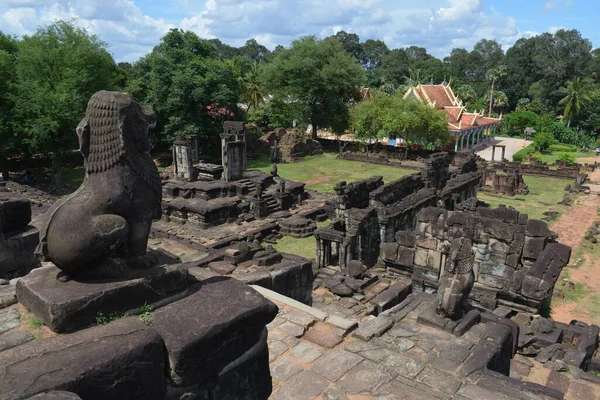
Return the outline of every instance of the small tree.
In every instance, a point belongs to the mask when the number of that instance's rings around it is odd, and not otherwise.
[[[539,132],[541,133],[537,133],[534,137],[534,147],[541,152],[546,151],[550,146],[556,142],[552,134],[545,132]]]
[[[572,81],[568,81],[558,92],[565,95],[558,103],[565,106],[564,112],[564,116],[567,120],[567,127],[570,127],[572,119],[578,117],[582,109],[589,100],[586,92],[586,88],[580,77],[575,77]]]

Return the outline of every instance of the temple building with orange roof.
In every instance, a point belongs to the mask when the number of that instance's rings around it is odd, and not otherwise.
[[[501,118],[496,118],[486,117],[481,113],[473,113],[467,112],[461,101],[455,96],[451,87],[445,83],[438,85],[425,85],[419,84],[415,87],[410,87],[403,98],[411,99],[410,98],[422,101],[434,108],[445,111],[447,118],[449,131],[453,133],[454,139],[454,150],[457,151],[468,148],[473,148],[480,142],[488,141],[494,136],[501,122]]]

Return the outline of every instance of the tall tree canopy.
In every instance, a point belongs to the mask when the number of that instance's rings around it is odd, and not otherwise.
[[[15,120],[14,129],[31,153],[52,154],[54,163],[54,187],[60,186],[59,161],[63,152],[78,149],[75,128],[85,112],[87,101],[94,92],[104,89],[112,90],[116,67],[111,55],[106,50],[106,44],[93,35],[88,34],[84,29],[76,27],[74,22],[60,21],[40,29],[33,36],[26,36],[19,42],[16,63],[16,87],[13,93]]]
[[[157,132],[165,143],[169,143],[177,136],[192,134],[198,135],[202,153],[217,153],[220,133],[224,119],[233,119],[238,112],[237,102],[242,92],[242,84],[239,78],[240,72],[232,60],[220,60],[216,53],[216,49],[211,42],[199,38],[195,33],[174,29],[163,37],[160,44],[148,55],[138,61],[133,68],[128,90],[132,92],[139,102],[152,104],[157,114]]]
[[[263,71],[264,79],[271,94],[280,100],[298,104],[299,114],[295,119],[312,124],[313,133],[316,137],[317,128],[331,128],[338,131],[348,128],[348,102],[352,99],[358,99],[363,72],[358,62],[347,53],[338,40],[320,40],[313,36],[309,36],[293,42],[290,48],[281,51]]]

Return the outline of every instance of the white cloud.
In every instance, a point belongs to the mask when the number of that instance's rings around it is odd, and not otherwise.
[[[481,38],[496,39],[506,48],[523,36],[531,36],[536,33],[520,31],[515,19],[483,6],[485,0],[422,0],[410,3],[397,0],[252,0],[154,0],[150,2],[146,0],[0,0],[0,25],[6,33],[22,35],[34,33],[38,26],[52,24],[55,20],[77,18],[78,24],[108,43],[117,61],[133,61],[150,51],[171,28],[177,27],[194,32],[204,38],[218,38],[229,45],[242,46],[250,37],[272,49],[278,44],[286,45],[302,36],[313,34],[323,37],[331,35],[341,30],[358,34],[363,42],[368,39],[382,39],[391,49],[413,45],[425,47],[430,53],[440,57],[448,55],[453,47],[471,48]],[[570,4],[572,0],[549,0],[551,8]],[[151,17],[145,10],[154,10]]]
[[[568,28],[561,26],[552,26],[548,28],[548,32],[552,34],[554,34],[558,31],[562,29],[566,29],[565,30]]]
[[[550,0],[546,2],[545,2],[542,9],[545,12],[550,12],[560,7],[560,8],[564,8],[569,7],[573,5],[573,0]]]
[[[138,6],[131,0],[10,0],[5,3],[0,3],[0,24],[5,32],[18,35],[33,34],[39,26],[51,24],[58,20],[67,20],[76,19],[79,25],[109,44],[109,49],[114,55],[117,61],[134,61],[150,51],[159,41],[161,37],[176,25],[167,22],[163,19],[152,18],[144,14]],[[26,4],[32,7],[9,7],[15,4]]]

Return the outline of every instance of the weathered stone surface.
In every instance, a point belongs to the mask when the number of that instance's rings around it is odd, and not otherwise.
[[[302,342],[299,343],[290,350],[289,354],[295,358],[305,363],[312,363],[323,354],[313,346],[307,343]]]
[[[428,365],[417,378],[417,381],[448,394],[452,395],[456,393],[461,386],[462,382],[450,374],[439,370]]]
[[[521,291],[524,296],[532,298],[536,300],[542,300],[548,297],[563,267],[567,265],[571,252],[571,247],[558,243],[549,243],[546,247],[524,277]]]
[[[418,375],[425,367],[422,363],[412,359],[404,355],[397,353],[392,353],[388,359],[384,361],[384,365],[389,368],[392,372],[396,373],[404,377],[412,379]]]
[[[274,400],[312,400],[318,397],[328,386],[328,382],[314,372],[306,370],[297,374],[288,381],[285,386],[280,389],[274,396]]]
[[[302,337],[305,331],[304,327],[295,323],[288,321],[286,321],[278,327],[280,329],[297,338]]]
[[[343,376],[364,359],[361,356],[344,350],[336,350],[329,353],[315,362],[312,367],[313,371],[330,380],[335,382]]]
[[[230,364],[254,349],[259,352],[263,342],[266,350],[266,325],[274,319],[277,313],[277,307],[249,287],[236,280],[222,277],[209,279],[194,287],[195,292],[183,299],[156,310],[153,314],[151,324],[164,340],[169,361],[168,370],[171,381],[174,386],[184,386],[220,373]]]
[[[36,269],[18,281],[16,288],[18,300],[47,326],[54,331],[59,333],[71,331],[90,325],[95,322],[96,315],[100,312],[107,316],[113,313],[121,313],[138,308],[146,303],[150,304],[184,290],[188,287],[188,274],[184,264],[155,267],[148,270],[140,271],[132,279],[108,282],[81,282],[74,280],[66,282],[61,282],[56,279],[59,269],[54,266],[49,266]]]
[[[25,331],[17,330],[19,331],[13,331],[4,333],[0,335],[0,351],[8,350],[9,349],[20,345],[28,342],[34,339],[34,338],[29,332]]]
[[[20,323],[20,316],[19,312],[15,309],[10,309],[0,311],[0,334],[5,332],[11,329],[18,327]]]
[[[304,368],[292,360],[288,358],[280,358],[279,360],[272,364],[270,368],[272,375],[272,377],[278,380],[285,381],[287,380],[299,372]]]
[[[328,348],[333,348],[343,340],[343,336],[345,332],[341,329],[329,324],[325,323],[317,323],[310,328],[303,337],[303,338],[311,342],[323,347]]]
[[[51,392],[42,393],[29,398],[27,400],[82,400],[79,396],[71,392],[59,391],[49,391]]]
[[[160,337],[151,329],[132,316],[100,326],[87,329],[71,334],[48,338],[41,341],[34,341],[0,353],[0,399],[12,399],[56,389],[71,391],[86,399],[164,399],[165,393],[164,364],[164,346]]]
[[[285,315],[285,319],[296,324],[301,326],[307,328],[313,324],[317,319],[313,316],[309,314],[297,310],[293,310]]]
[[[384,333],[394,324],[394,320],[390,317],[382,314],[375,318],[362,322],[357,329],[353,332],[353,336],[354,336],[363,340],[368,341],[373,337],[377,337],[382,335]]]
[[[387,371],[384,367],[369,361],[364,361],[352,369],[342,380],[338,382],[337,386],[349,393],[354,394],[358,394],[362,392],[370,391],[375,388],[392,380],[394,376]]]
[[[17,303],[16,293],[16,289],[15,285],[5,285],[0,287],[0,309],[11,305]]]

